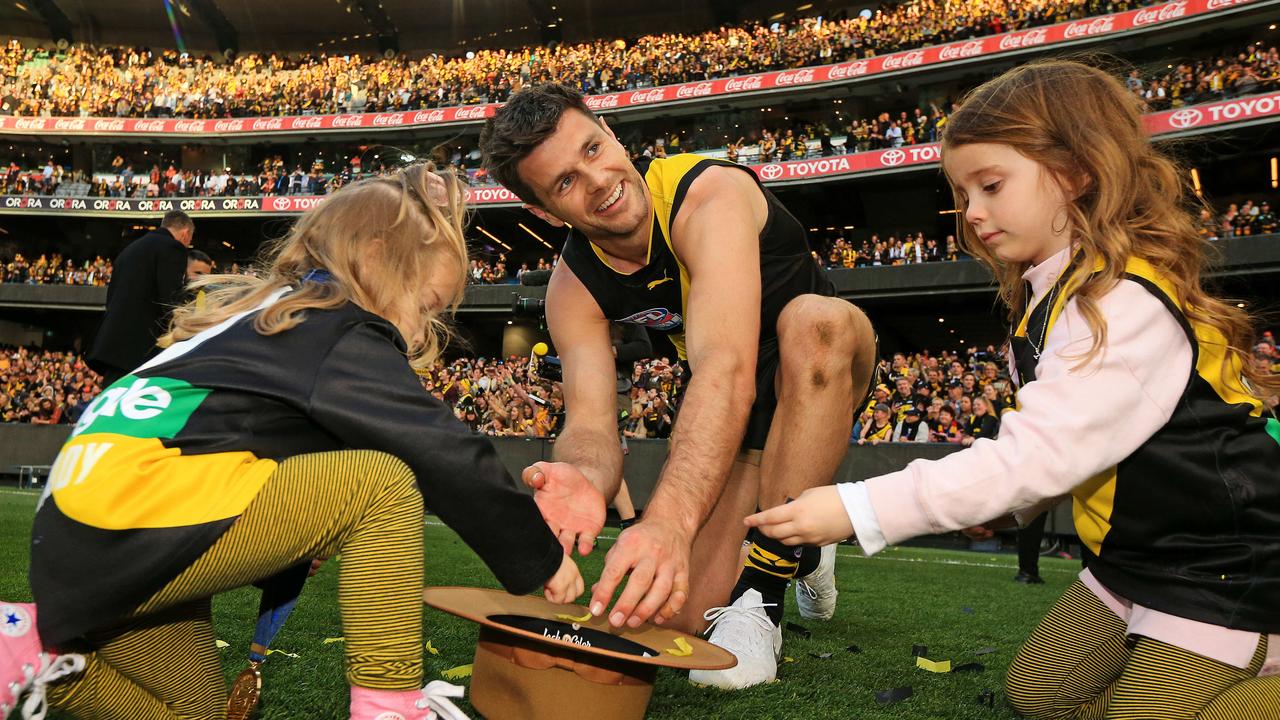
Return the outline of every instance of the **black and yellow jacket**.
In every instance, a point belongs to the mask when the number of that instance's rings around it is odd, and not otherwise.
[[[40,608],[39,631],[46,644],[55,646],[114,623],[165,585],[206,551],[248,506],[282,460],[300,454],[343,449],[375,449],[400,457],[414,471],[427,507],[463,537],[511,593],[535,590],[558,569],[563,553],[531,498],[516,486],[487,440],[471,432],[423,389],[406,359],[404,341],[393,324],[352,304],[328,311],[311,310],[297,327],[272,336],[259,335],[252,327],[255,314],[246,314],[171,347],[100,394],[86,410],[56,460],[33,528],[30,585]]]
[[[1140,605],[1177,616],[1241,630],[1273,633],[1280,629],[1280,423],[1240,387],[1241,366],[1235,357],[1224,365],[1225,338],[1214,328],[1187,317],[1173,285],[1149,264],[1135,258],[1127,263],[1125,279],[1135,282],[1156,297],[1183,327],[1192,350],[1192,368],[1184,391],[1167,423],[1127,458],[1075,487],[1072,492],[1075,527],[1083,543],[1087,567],[1108,589]],[[1072,274],[1069,267],[1044,299],[1025,313],[1011,341],[1021,386],[1036,382],[1035,338],[1044,339],[1064,309],[1069,292],[1062,291]]]

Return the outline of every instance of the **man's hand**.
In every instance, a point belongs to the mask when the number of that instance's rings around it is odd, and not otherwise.
[[[855,533],[836,486],[829,485],[807,490],[796,500],[747,517],[744,521],[748,527],[756,527],[767,536],[781,541],[787,545],[814,545],[823,546],[844,540]]]
[[[548,601],[565,604],[574,602],[582,593],[584,589],[584,583],[577,566],[569,554],[565,554],[560,567],[554,575],[544,584],[544,595]]]
[[[590,609],[593,615],[601,616],[623,578],[628,578],[626,587],[613,608],[609,621],[612,626],[621,627],[624,623],[634,628],[651,618],[659,625],[679,612],[687,600],[689,592],[689,567],[692,539],[678,526],[664,523],[658,519],[646,518],[623,531],[606,556],[606,562],[599,581],[593,587]]]
[[[603,527],[606,513],[606,502],[600,491],[571,463],[536,462],[522,472],[522,481],[535,491],[534,498],[545,520],[560,542],[566,554],[570,554],[576,545],[580,555],[584,556],[590,553],[596,537]]]

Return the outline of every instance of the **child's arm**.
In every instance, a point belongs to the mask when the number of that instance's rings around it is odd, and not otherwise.
[[[905,470],[854,483],[810,490],[790,505],[750,517],[747,524],[759,526],[768,534],[798,530],[787,537],[830,538],[853,528],[865,553],[874,554],[885,546],[919,535],[962,529],[1067,493],[1081,483],[1127,457],[1167,422],[1191,374],[1191,348],[1180,325],[1159,300],[1135,283],[1123,280],[1098,303],[1108,324],[1107,347],[1086,368],[1073,369],[1093,339],[1074,301],[1070,301],[1049,335],[1037,372],[1039,378],[1021,391],[1022,410],[1007,413],[998,440],[980,439],[969,448],[937,461],[914,460]],[[835,520],[830,510],[838,496],[848,517]]]
[[[426,506],[458,534],[477,553],[507,591],[521,595],[541,588],[562,568],[564,551],[547,525],[532,497],[523,492],[505,469],[489,441],[454,418],[450,410],[426,393],[395,343],[391,328],[371,321],[352,326],[324,357],[315,377],[307,414],[350,448],[384,451],[404,461],[414,474]]]

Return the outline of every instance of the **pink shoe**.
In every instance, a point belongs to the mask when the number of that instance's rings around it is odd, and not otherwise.
[[[19,698],[26,692],[26,701],[21,705],[22,717],[28,720],[42,720],[46,713],[45,692],[47,684],[66,676],[82,671],[86,663],[83,655],[71,654],[56,655],[44,652],[36,628],[36,606],[32,604],[0,603],[0,719],[8,717],[9,713],[18,707]]]
[[[385,691],[351,686],[351,720],[470,720],[449,698],[462,698],[466,688],[438,680],[429,683],[420,691]]]

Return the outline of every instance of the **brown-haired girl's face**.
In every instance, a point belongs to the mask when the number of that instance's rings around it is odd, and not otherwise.
[[[1059,184],[1041,164],[1023,155],[1009,145],[990,143],[973,143],[946,148],[943,161],[947,177],[964,202],[964,218],[980,241],[1002,262],[1038,264],[1068,246],[1071,234],[1065,226],[1067,215],[1064,209],[1066,200]]]

